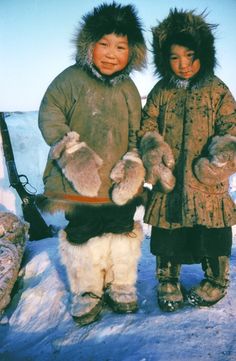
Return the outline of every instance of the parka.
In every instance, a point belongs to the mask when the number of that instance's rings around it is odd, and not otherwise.
[[[169,17],[160,25],[153,29],[154,52],[156,72],[161,78],[148,95],[146,104],[143,108],[141,138],[146,132],[158,131],[171,148],[175,159],[175,166],[173,173],[176,178],[176,184],[174,190],[167,194],[162,193],[154,186],[151,197],[147,206],[145,216],[145,222],[154,226],[168,229],[198,225],[217,228],[236,225],[236,206],[229,194],[229,181],[219,182],[212,186],[206,185],[198,181],[193,170],[195,161],[204,155],[213,136],[229,134],[236,137],[236,103],[230,91],[223,81],[213,74],[213,69],[216,63],[215,57],[214,42],[210,25],[205,23],[201,17],[192,16],[191,12],[178,13],[174,10]],[[201,61],[201,70],[198,76],[190,81],[183,81],[175,77],[170,71],[165,52],[165,41],[179,32],[191,34],[199,51],[199,57]]]
[[[118,161],[128,150],[136,148],[136,133],[140,126],[141,112],[141,103],[140,96],[132,80],[128,78],[117,84],[112,86],[98,80],[76,65],[74,65],[63,71],[53,82],[48,89],[44,97],[40,108],[39,125],[45,140],[50,147],[54,144],[70,131],[75,131],[80,134],[80,138],[88,144],[103,160],[103,164],[100,170],[100,176],[102,181],[102,185],[99,191],[98,197],[108,197],[108,192],[111,186],[111,181],[109,175],[112,168]],[[58,193],[77,194],[63,175],[53,160],[49,159],[44,174],[45,190],[45,194],[53,192]]]
[[[99,170],[101,185],[97,198],[93,201],[97,204],[111,202],[109,198],[109,191],[112,185],[110,177],[110,171],[126,152],[137,147],[137,132],[140,127],[141,113],[141,99],[136,86],[129,75],[133,69],[138,70],[142,68],[145,62],[146,48],[138,18],[128,29],[127,25],[125,8],[122,19],[113,19],[112,6],[99,13],[88,13],[83,19],[82,25],[75,37],[74,41],[76,45],[76,63],[63,71],[55,78],[49,86],[42,100],[39,111],[39,127],[47,144],[51,147],[63,138],[68,132],[75,131],[80,135],[80,140],[86,143],[103,160],[103,164]],[[104,76],[98,72],[92,63],[92,53],[94,45],[103,35],[112,32],[119,34],[127,34],[130,49],[130,60],[128,66],[122,71],[110,77]],[[76,203],[88,202],[87,197],[80,197],[62,173],[55,160],[50,159],[50,151],[43,178],[45,188],[43,194],[54,202],[53,208],[56,210],[61,207],[60,200],[67,199],[76,199]]]

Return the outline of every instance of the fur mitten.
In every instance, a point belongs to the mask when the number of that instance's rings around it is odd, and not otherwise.
[[[162,192],[167,193],[173,190],[176,181],[172,171],[175,163],[173,154],[171,149],[169,145],[164,141],[162,136],[157,132],[155,131],[146,133],[142,139],[140,145],[142,157],[143,162],[146,169],[146,182],[153,185],[157,184],[160,188]]]
[[[111,192],[111,197],[114,203],[118,205],[123,205],[125,204],[139,194],[142,189],[144,183],[145,173],[145,169],[137,151],[133,150],[134,151],[127,152],[123,157],[114,167],[111,172],[110,177],[114,183]]]
[[[75,190],[79,193],[84,196],[93,197],[97,196],[101,183],[100,177],[98,171],[101,166],[103,162],[101,158],[84,142],[79,142],[80,135],[73,131],[65,135],[62,140],[61,140],[52,147],[50,154],[51,158],[56,160],[65,176],[71,183]]]
[[[200,182],[209,185],[213,185],[220,182],[227,180],[229,176],[236,172],[236,137],[228,135],[223,136],[216,136],[213,138],[208,150],[209,154],[208,158],[201,157],[196,163],[194,167],[194,171],[196,176]]]
[[[28,239],[28,231],[29,227],[28,223],[23,222],[15,215],[9,212],[0,212],[0,313],[9,303],[11,299],[11,293],[14,285],[17,279],[26,243]]]

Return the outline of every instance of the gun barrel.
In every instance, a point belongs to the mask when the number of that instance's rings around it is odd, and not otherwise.
[[[30,227],[29,232],[30,240],[37,240],[53,236],[53,232],[52,227],[48,226],[44,220],[36,206],[35,201],[35,195],[29,193],[21,181],[20,177],[24,176],[27,179],[26,175],[19,175],[15,164],[15,160],[7,125],[5,120],[4,113],[0,112],[0,126],[2,138],[4,156],[5,156],[6,163],[10,185],[15,188],[22,202],[22,206],[23,214],[25,220],[30,223]]]

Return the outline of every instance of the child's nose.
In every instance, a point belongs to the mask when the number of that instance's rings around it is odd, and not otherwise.
[[[111,47],[110,46],[107,50],[106,55],[108,57],[113,58],[114,56],[114,49]]]
[[[180,68],[183,69],[191,65],[191,59],[185,58],[181,58],[180,61]]]

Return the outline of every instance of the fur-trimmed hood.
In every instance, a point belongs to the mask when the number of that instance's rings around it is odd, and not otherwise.
[[[165,78],[169,82],[173,77],[173,73],[170,68],[169,61],[169,51],[170,47],[173,43],[180,45],[187,46],[191,45],[195,51],[197,56],[200,60],[201,64],[201,68],[197,77],[198,82],[213,74],[216,63],[214,40],[213,30],[218,26],[214,24],[210,24],[205,21],[206,16],[204,12],[198,15],[196,14],[194,10],[190,11],[177,10],[176,8],[170,10],[169,15],[161,22],[157,26],[152,28],[154,61],[156,72],[161,78]]]
[[[74,40],[76,47],[76,63],[86,69],[93,73],[94,76],[106,81],[110,78],[110,82],[127,77],[132,70],[141,70],[146,63],[146,47],[141,22],[133,5],[127,5],[123,6],[116,3],[115,1],[110,4],[103,4],[95,8],[90,12],[83,16],[81,25],[76,34]],[[130,49],[131,49],[129,65],[122,71],[120,73],[108,78],[101,75],[92,64],[92,51],[95,43],[105,35],[106,34],[114,33],[118,35],[127,35]]]

